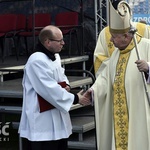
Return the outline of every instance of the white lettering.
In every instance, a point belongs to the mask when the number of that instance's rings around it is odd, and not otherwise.
[[[150,24],[150,17],[142,16],[144,17],[134,17],[133,20],[135,22],[139,22],[141,20],[145,20],[147,24]]]
[[[6,129],[9,128],[9,125],[6,125],[2,127],[2,131],[3,135],[8,136],[9,134],[10,133],[6,132]]]

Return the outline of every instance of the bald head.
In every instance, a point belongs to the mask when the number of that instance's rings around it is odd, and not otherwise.
[[[38,45],[40,43],[49,51],[53,53],[58,53],[62,50],[62,46],[63,47],[65,43],[63,39],[63,35],[61,30],[58,27],[51,25],[44,27],[41,31],[39,35],[39,41]]]
[[[61,30],[57,27],[52,25],[51,25],[44,27],[41,31],[39,35],[39,39],[42,44],[43,44],[46,39],[52,39],[58,34],[62,34]]]

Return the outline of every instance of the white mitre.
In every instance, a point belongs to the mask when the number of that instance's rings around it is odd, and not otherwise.
[[[115,9],[114,8],[111,2],[110,1],[110,0],[109,1],[109,24],[110,32],[113,33],[125,33],[129,31],[130,30],[131,16],[131,11],[130,7],[128,3],[124,1],[119,2],[117,6],[117,10]]]

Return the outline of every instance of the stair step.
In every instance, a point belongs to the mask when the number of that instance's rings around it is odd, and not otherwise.
[[[83,150],[81,149],[88,150],[96,150],[96,148],[95,144],[88,143],[87,141],[87,144],[84,140],[84,142],[80,142],[70,141],[68,143],[68,148],[71,149],[76,149]]]
[[[96,129],[92,130],[88,132],[87,131],[84,135],[84,141],[77,141],[77,139],[74,135],[74,138],[73,135],[69,138],[68,145],[69,150],[72,149],[70,150],[74,149],[78,150],[76,149],[83,150],[96,150],[96,141],[95,134],[95,130]]]
[[[73,127],[72,131],[74,132],[72,133],[78,133],[78,139],[79,141],[83,141],[83,133],[84,133],[93,129],[95,129],[95,126],[94,117],[72,117],[71,119]]]
[[[72,117],[71,119],[73,127],[73,132],[79,133],[83,133],[90,130],[95,128],[94,117]]]

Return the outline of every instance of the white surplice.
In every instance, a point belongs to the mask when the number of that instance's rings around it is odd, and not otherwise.
[[[56,60],[54,61],[48,58],[45,54],[40,52],[35,52],[37,53],[32,54],[29,59],[26,65],[25,65],[23,81],[22,80],[23,88],[23,104],[22,113],[19,130],[20,136],[26,138],[31,141],[41,141],[56,140],[64,138],[68,138],[72,132],[72,127],[69,112],[74,100],[74,95],[68,92],[57,83],[60,82],[65,81],[69,84],[68,80],[64,73],[64,69],[61,66],[61,61],[59,55],[55,53]],[[57,107],[56,108],[40,113],[38,100],[37,97],[37,93],[54,106]]]

